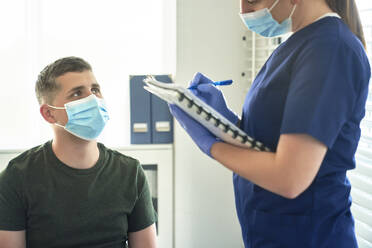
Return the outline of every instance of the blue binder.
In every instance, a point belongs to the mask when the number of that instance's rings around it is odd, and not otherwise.
[[[168,104],[157,96],[151,94],[151,106],[152,118],[151,122],[152,130],[152,143],[155,144],[173,143],[173,117],[169,111]],[[168,75],[158,75],[154,77],[158,80],[167,83],[172,83],[172,78]]]
[[[167,103],[156,96],[151,94],[143,88],[144,84],[143,79],[145,79],[146,75],[132,75],[130,78],[130,105],[131,127],[131,144],[160,144],[173,143],[173,118],[169,110]],[[155,75],[154,77],[157,79],[167,83],[172,83],[171,77],[168,75]]]
[[[131,128],[131,144],[152,144],[151,134],[151,111],[150,107],[151,103],[151,94],[147,92],[143,89],[143,79],[147,76],[142,75],[138,76],[130,76],[130,106]]]

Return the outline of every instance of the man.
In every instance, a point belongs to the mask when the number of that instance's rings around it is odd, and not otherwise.
[[[40,73],[36,85],[36,93],[40,106],[40,114],[52,127],[54,134],[53,140],[25,152],[11,161],[8,166],[0,175],[0,248],[17,248],[26,247],[30,248],[63,247],[125,247],[128,240],[129,248],[157,248],[155,224],[156,214],[153,208],[148,185],[143,170],[138,161],[107,148],[96,140],[108,119],[108,115],[101,91],[89,64],[80,58],[74,57],[61,58],[49,65]]]

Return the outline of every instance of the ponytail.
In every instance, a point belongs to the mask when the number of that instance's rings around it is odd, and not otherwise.
[[[366,44],[365,40],[362,26],[355,0],[325,0],[328,5],[332,10],[340,15],[342,19],[347,25],[352,32],[357,36],[364,46],[366,49]]]

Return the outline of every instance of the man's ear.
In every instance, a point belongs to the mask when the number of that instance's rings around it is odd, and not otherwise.
[[[40,112],[42,116],[48,123],[53,124],[56,122],[55,118],[53,114],[54,110],[53,112],[54,109],[53,109],[46,104],[42,104],[40,107]]]

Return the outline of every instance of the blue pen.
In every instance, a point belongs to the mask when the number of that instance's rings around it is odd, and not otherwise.
[[[220,86],[231,85],[233,82],[233,80],[226,80],[222,81],[218,81],[211,83],[216,86]],[[199,85],[196,85],[188,87],[188,89],[197,89],[197,86]]]

